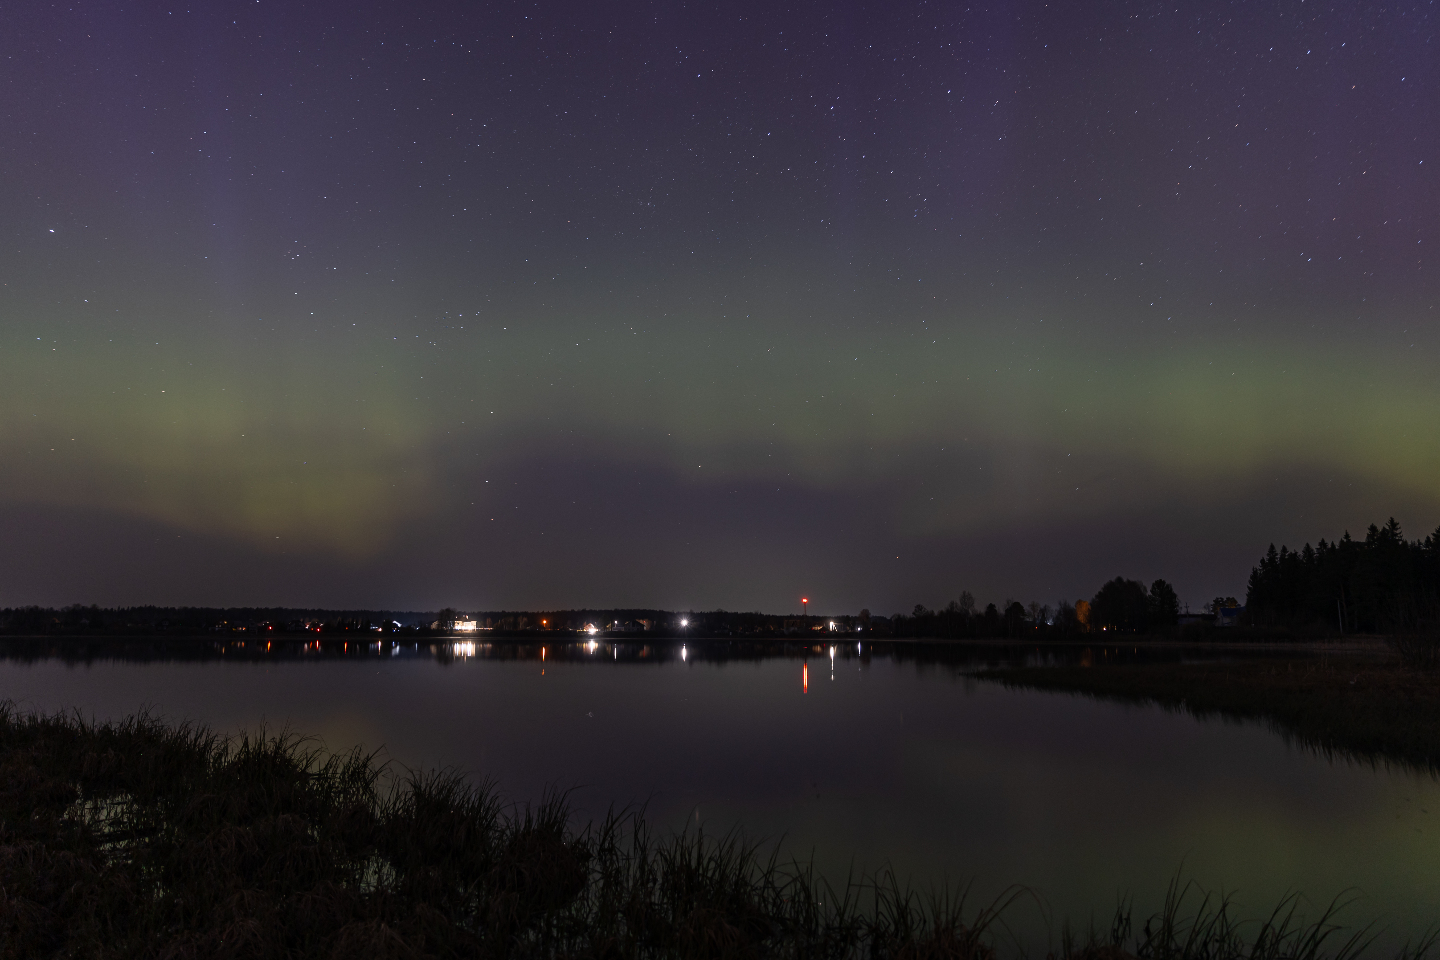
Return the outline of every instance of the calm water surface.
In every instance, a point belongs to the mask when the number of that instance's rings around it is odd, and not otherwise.
[[[194,719],[222,731],[287,728],[317,735],[332,750],[360,745],[402,765],[453,767],[493,781],[513,800],[535,800],[549,787],[571,788],[579,815],[598,816],[612,803],[643,802],[654,824],[720,831],[740,825],[750,837],[774,839],[839,881],[849,868],[891,867],[917,885],[971,883],[972,903],[986,902],[1012,883],[1026,885],[1044,902],[1018,907],[1011,918],[1031,947],[1044,947],[1045,912],[1083,927],[1092,915],[1106,924],[1119,895],[1131,894],[1140,913],[1152,910],[1177,870],[1208,888],[1233,891],[1244,916],[1261,915],[1292,890],[1321,905],[1337,895],[1360,896],[1344,917],[1385,925],[1377,947],[1396,946],[1440,919],[1440,789],[1428,774],[1324,759],[1253,724],[1233,724],[1055,694],[1007,690],[967,675],[989,661],[1035,658],[1034,651],[864,646],[739,648],[728,644],[507,646],[423,643],[418,647],[360,644],[331,648],[171,642],[167,644],[0,646],[0,697],[37,710],[77,709],[96,718],[119,717],[145,708],[171,719]],[[1128,650],[1091,651],[1096,658],[1145,656]]]

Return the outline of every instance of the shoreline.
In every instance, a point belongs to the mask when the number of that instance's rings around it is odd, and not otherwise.
[[[1323,753],[1337,753],[1361,762],[1388,761],[1440,775],[1440,677],[1405,667],[1392,655],[1385,659],[1366,657],[1277,658],[1170,663],[991,668],[974,672],[976,679],[1011,687],[1088,697],[1109,702],[1152,705],[1204,719],[1215,717],[1263,723],[1279,734]]]
[[[883,871],[833,887],[804,863],[788,863],[736,835],[654,834],[633,810],[583,825],[574,822],[562,794],[520,808],[452,773],[387,771],[360,750],[331,755],[296,735],[222,737],[194,725],[168,725],[141,715],[106,723],[28,714],[0,703],[0,941],[17,956],[282,955],[286,956],[763,957],[817,956],[993,959],[1004,948],[1007,911],[1028,894],[1015,887],[988,905],[917,893]],[[1233,960],[1256,954],[1274,960],[1349,960],[1370,929],[1337,927],[1336,902],[1301,916],[1294,896],[1277,905],[1278,928],[1236,921],[1219,901],[1176,879],[1156,916],[1137,919],[1122,905],[1107,928],[1076,938],[1069,926],[1049,930],[1055,960],[1102,960],[1162,956],[1177,960]]]

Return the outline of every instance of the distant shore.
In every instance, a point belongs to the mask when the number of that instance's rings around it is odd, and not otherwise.
[[[1305,660],[1285,656],[1198,663],[1108,664],[1101,661],[1079,666],[1010,667],[977,671],[977,678],[1014,687],[1087,696],[1112,702],[1150,704],[1204,718],[1217,716],[1265,723],[1278,733],[1311,748],[1365,762],[1392,761],[1440,773],[1440,674],[1405,665],[1387,643],[1379,639],[1372,641],[1307,645]]]

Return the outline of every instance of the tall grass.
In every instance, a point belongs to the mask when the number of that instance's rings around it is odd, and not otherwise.
[[[1412,634],[1397,634],[1388,641],[1404,668],[1428,674],[1440,673],[1440,633]]]
[[[333,755],[292,734],[222,737],[194,725],[169,726],[144,715],[102,725],[73,716],[22,715],[0,703],[0,958],[69,957],[140,958],[265,957],[404,958],[954,958],[992,960],[1006,909],[1022,894],[1018,890],[976,911],[959,895],[918,896],[888,873],[831,886],[803,864],[787,863],[732,834],[714,838],[701,831],[656,836],[636,811],[615,812],[598,822],[577,827],[561,793],[530,806],[506,807],[488,785],[474,786],[453,772],[391,774],[361,751]],[[1348,960],[1363,947],[1363,933],[1333,942],[1330,913],[1308,926],[1287,912],[1247,940],[1229,920],[1227,904],[1182,923],[1181,894],[1134,936],[1124,911],[1107,938],[1066,939],[1059,956],[1196,960]]]

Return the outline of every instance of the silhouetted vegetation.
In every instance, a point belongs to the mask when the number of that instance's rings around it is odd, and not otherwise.
[[[898,614],[876,622],[876,634],[898,637],[924,639],[1036,639],[1043,636],[1058,637],[1079,630],[1079,625],[1073,619],[1073,606],[1069,607],[1071,620],[1051,623],[1051,608],[1035,603],[1024,605],[1017,601],[1007,601],[1003,611],[992,602],[979,611],[973,595],[966,591],[941,610],[931,610],[918,603],[908,615]]]
[[[1197,663],[1104,664],[1090,668],[1082,666],[1006,668],[981,672],[978,676],[1011,686],[1080,694],[1120,702],[1156,704],[1168,710],[1180,710],[1200,718],[1220,717],[1264,722],[1279,734],[1327,754],[1338,754],[1364,762],[1384,760],[1440,772],[1440,687],[1433,676],[1396,662],[1323,659],[1310,660],[1256,660]]]
[[[1177,595],[1172,586],[1162,579],[1155,580],[1148,592],[1142,582],[1117,577],[1102,586],[1090,603],[1089,622],[1091,630],[1107,630],[1132,633],[1164,631],[1175,626],[1179,616],[1179,603]]]
[[[1273,544],[1249,576],[1245,615],[1252,624],[1306,629],[1312,632],[1389,633],[1433,631],[1440,627],[1440,528],[1422,541],[1406,541],[1399,525],[1393,517],[1382,528],[1371,524],[1363,541],[1353,540],[1347,531],[1336,543],[1321,541],[1314,547],[1307,543],[1299,552],[1282,546],[1278,552]]]
[[[983,909],[966,918],[959,900],[922,901],[890,880],[856,883],[835,892],[803,868],[784,869],[735,837],[709,838],[698,832],[657,839],[634,812],[576,830],[562,796],[508,812],[491,789],[475,789],[456,775],[408,773],[386,787],[382,770],[363,754],[327,755],[292,736],[223,739],[196,727],[170,728],[143,717],[98,726],[63,717],[20,717],[7,707],[0,719],[0,957],[96,956],[397,957],[700,957],[784,955],[987,956],[979,938],[995,911]]]
[[[460,611],[449,607],[436,612],[348,611],[284,608],[171,608],[149,607],[105,608],[73,604],[59,609],[34,606],[0,609],[0,635],[19,636],[173,637],[218,634],[272,637],[381,635],[444,636],[466,631],[509,637],[544,637],[553,635],[642,634],[663,638],[706,637],[780,638],[823,633],[872,632],[869,625],[856,616],[792,616],[722,610],[681,612],[652,609],[578,609],[543,611]]]
[[[1016,890],[987,907],[969,911],[959,896],[916,896],[890,875],[853,880],[837,890],[799,863],[786,866],[735,836],[711,838],[698,831],[658,838],[633,811],[577,828],[558,794],[533,807],[505,808],[494,792],[452,774],[408,773],[391,779],[363,753],[328,755],[294,736],[222,738],[195,726],[169,727],[144,717],[94,726],[69,717],[21,716],[0,705],[0,957],[366,957],[370,958],[509,957],[679,958],[738,957],[994,958],[995,922],[1022,894]],[[1181,909],[1189,889],[1175,886],[1161,911],[1136,933],[1123,906],[1107,934],[1065,939],[1059,957],[1092,960],[1129,956],[1205,960],[1348,960],[1364,945],[1365,931],[1339,936],[1332,910],[1305,924],[1287,900],[1268,922],[1244,928],[1230,918],[1228,903],[1203,898],[1191,914]]]

